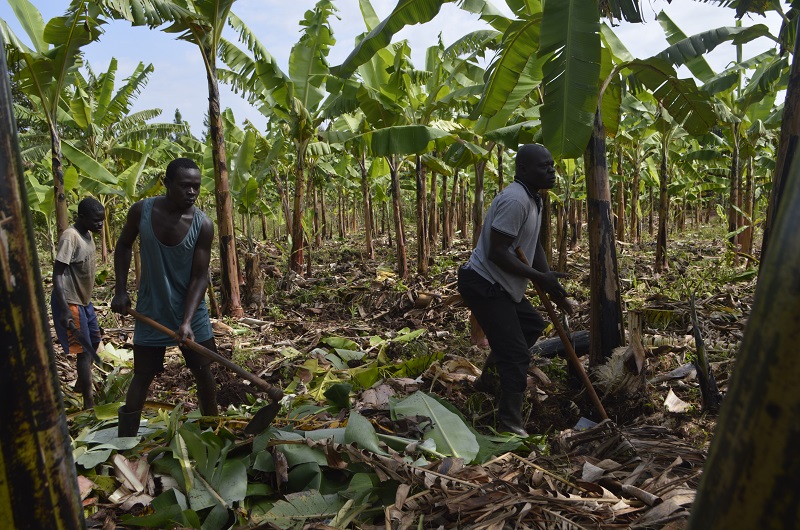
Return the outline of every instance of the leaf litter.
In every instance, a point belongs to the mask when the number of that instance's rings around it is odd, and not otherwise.
[[[531,366],[526,407],[528,431],[540,434],[524,439],[494,431],[494,397],[471,390],[486,352],[471,342],[467,310],[458,305],[454,271],[469,253],[463,248],[440,254],[429,278],[398,279],[381,261],[365,262],[344,244],[327,252],[313,278],[268,276],[264,306],[246,308],[246,318],[213,322],[220,352],[287,392],[281,412],[269,430],[252,438],[243,434],[244,425],[265,402],[253,386],[215,365],[222,416],[200,418],[192,390],[193,380],[176,350],[168,353],[165,372],[153,382],[139,439],[116,438],[115,414],[130,376],[132,323],[119,320],[101,300],[97,304],[107,341],[95,385],[100,398],[93,414],[79,412],[80,398],[73,390],[75,369],[57,352],[88,524],[94,528],[489,528],[681,528],[688,519],[716,418],[703,412],[693,362],[694,345],[689,320],[689,292],[697,292],[697,308],[712,369],[723,393],[750,308],[755,281],[732,266],[686,259],[671,272],[654,275],[649,247],[621,249],[620,266],[626,308],[643,316],[641,342],[646,354],[643,393],[637,396],[600,395],[611,419],[597,423],[589,400],[570,377],[568,364],[558,354],[535,355]],[[580,303],[578,314],[570,320],[573,331],[588,330],[588,287],[584,249],[569,254],[576,262],[566,285]],[[271,272],[280,259],[275,249],[265,248],[265,269]],[[715,241],[696,238],[691,244],[711,256]]]

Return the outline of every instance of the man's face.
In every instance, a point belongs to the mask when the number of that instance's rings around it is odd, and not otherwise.
[[[519,173],[517,177],[522,179],[526,184],[536,189],[549,189],[553,188],[556,182],[556,175],[553,156],[545,148],[540,148],[531,153],[527,157],[527,162],[523,165],[521,175]]]
[[[94,233],[99,233],[102,229],[105,215],[104,211],[94,211],[89,214],[85,215],[79,215],[82,223],[88,230]]]
[[[184,209],[188,209],[193,206],[199,194],[201,182],[201,175],[199,170],[191,168],[180,168],[172,179],[173,180],[165,182],[167,186],[167,197],[178,207]]]

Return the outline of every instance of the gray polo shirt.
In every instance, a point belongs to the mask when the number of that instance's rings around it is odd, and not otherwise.
[[[541,198],[516,179],[493,200],[487,212],[478,242],[469,259],[468,265],[484,278],[493,284],[498,283],[515,302],[520,302],[524,296],[527,288],[528,278],[507,273],[488,259],[491,231],[494,230],[514,238],[513,245],[507,250],[517,259],[515,248],[521,247],[530,264],[532,263],[538,240],[541,223]]]

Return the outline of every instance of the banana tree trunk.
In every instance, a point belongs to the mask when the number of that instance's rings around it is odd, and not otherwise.
[[[289,269],[299,274],[303,275],[304,253],[304,246],[303,242],[304,238],[302,223],[302,219],[304,207],[305,177],[304,158],[302,155],[305,149],[305,144],[301,142],[297,147],[297,158],[295,166],[295,181],[293,201],[293,211],[291,227],[292,244],[289,262]]]
[[[428,235],[429,247],[431,253],[432,253],[439,235],[439,217],[438,186],[438,180],[436,172],[431,172],[431,183],[429,207]]]
[[[315,244],[317,248],[322,247],[322,231],[324,227],[321,221],[322,217],[320,206],[319,190],[318,186],[314,185],[312,180],[314,208],[314,215],[313,219]]]
[[[467,204],[468,192],[467,187],[468,185],[465,178],[462,178],[459,186],[461,198],[460,197],[459,220],[459,227],[462,238],[466,240],[468,237],[467,226],[468,228],[467,216],[468,209]]]
[[[482,160],[474,165],[475,169],[475,187],[473,209],[473,224],[472,243],[473,247],[477,244],[483,224],[484,206],[484,178],[486,161]]]
[[[752,310],[736,360],[737,364],[723,403],[689,524],[690,530],[718,530],[734,528],[797,528],[800,502],[800,460],[797,456],[797,441],[800,430],[797,413],[800,407],[800,365],[797,361],[797,346],[800,341],[800,306],[796,297],[800,289],[800,247],[797,243],[797,228],[800,224],[800,164],[796,160],[785,174],[785,192],[771,238],[769,252],[762,263]]]
[[[503,159],[504,146],[500,145],[497,145],[497,161],[498,183],[498,192],[503,191],[504,187]]]
[[[359,159],[359,165],[361,173],[361,187],[364,219],[366,255],[371,260],[375,258],[372,234],[372,211],[371,200],[369,191],[368,176],[365,154],[362,153]]]
[[[344,239],[345,235],[344,204],[343,188],[340,184],[337,187],[337,222],[338,234],[340,239]]]
[[[566,272],[567,266],[568,231],[569,199],[566,199],[559,208],[558,223],[558,235],[557,239],[558,243],[558,261],[556,270],[560,272]]]
[[[459,170],[457,167],[454,171],[454,176],[451,193],[449,208],[448,240],[448,247],[449,249],[454,240],[457,208],[457,195],[459,187]]]
[[[285,224],[287,228],[291,227],[292,219],[289,204],[288,196],[286,192],[286,188],[281,177],[280,173],[276,172],[275,180],[281,203],[281,210],[283,214]]]
[[[26,190],[4,54],[0,54],[0,226],[4,242],[0,249],[0,381],[0,426],[0,505],[0,520],[5,530],[55,529],[60,530],[78,530],[86,527],[80,498],[71,445],[57,374],[31,217],[27,203]]]
[[[591,339],[590,354],[590,366],[598,366],[605,363],[611,356],[614,349],[624,344],[624,329],[612,213],[610,187],[607,169],[605,132],[599,109],[595,113],[594,128],[584,158],[586,162],[587,174],[586,178],[590,267],[590,335]]]
[[[209,97],[209,120],[215,183],[215,193],[220,255],[221,279],[221,307],[224,315],[236,318],[243,316],[243,312],[240,296],[240,286],[232,208],[230,193],[224,134],[221,117],[219,91],[215,68],[212,64],[207,71],[207,77]],[[212,56],[215,51],[205,50],[206,56]]]
[[[415,169],[416,180],[417,246],[417,272],[423,276],[427,276],[428,270],[428,263],[430,252],[430,248],[428,236],[427,213],[427,178],[426,171],[421,162],[421,155],[416,155],[416,171]]]
[[[667,160],[668,146],[665,144],[662,148],[662,154],[659,173],[660,183],[659,208],[658,215],[658,233],[656,241],[655,266],[655,270],[659,272],[669,268],[667,256],[667,231],[669,208]]]
[[[796,154],[798,141],[800,137],[800,57],[800,39],[795,38],[792,60],[784,103],[780,136],[771,192],[764,227],[764,232],[762,237],[761,260],[765,259],[770,238],[785,188],[785,182],[788,178],[788,173]],[[800,18],[798,16],[796,34],[800,29]]]
[[[635,161],[633,169],[633,173],[632,184],[630,192],[630,235],[631,241],[637,244],[641,244],[641,229],[639,215],[639,198],[640,176],[640,169],[638,161]]]
[[[577,247],[580,234],[580,228],[577,215],[578,205],[578,200],[572,199],[569,211],[570,239],[570,248],[574,251]]]
[[[729,203],[727,213],[728,233],[734,234],[738,227],[738,223],[739,215],[736,208],[739,204],[741,181],[739,158],[739,123],[732,125],[732,147],[730,173]],[[737,235],[730,235],[729,242],[733,246],[734,251],[738,250],[739,239]],[[738,253],[734,252],[734,264],[738,262]]]
[[[60,136],[54,125],[50,126],[52,171],[54,187],[54,199],[56,223],[57,234],[56,235],[56,242],[68,225],[68,219],[65,190],[64,185],[64,178],[62,161],[63,157],[61,149],[61,143]]]
[[[398,276],[403,279],[407,278],[408,274],[408,267],[402,214],[401,191],[399,183],[398,162],[396,156],[390,156],[389,160],[391,179],[392,211],[394,219],[395,231],[395,241]]]
[[[754,206],[753,199],[754,195],[753,190],[753,158],[748,155],[746,166],[745,179],[743,189],[743,210],[748,218],[744,221],[748,225],[740,235],[741,251],[751,257],[753,248],[753,232]],[[748,257],[748,262],[751,260]]]
[[[548,263],[554,263],[553,256],[553,248],[552,225],[551,221],[552,217],[552,206],[549,193],[547,190],[539,193],[542,199],[542,220],[540,230],[539,238],[547,259]]]

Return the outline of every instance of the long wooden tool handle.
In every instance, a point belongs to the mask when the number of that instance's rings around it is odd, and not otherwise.
[[[272,401],[279,401],[283,396],[283,391],[279,388],[274,386],[217,353],[189,339],[185,339],[182,343],[194,351],[224,366],[252,383],[267,393]],[[173,339],[179,342],[177,335],[174,331],[129,307],[126,312],[138,320],[150,326]]]
[[[596,410],[602,419],[608,419],[606,412],[598,396],[575,351],[570,340],[561,324],[549,298],[542,288],[536,282],[531,281],[534,287],[562,341],[569,360],[573,365],[577,372]],[[517,246],[516,253],[519,259],[524,263],[530,267],[529,263],[521,248]]]

